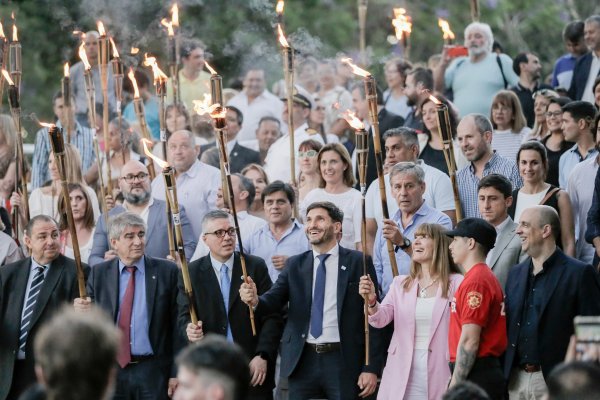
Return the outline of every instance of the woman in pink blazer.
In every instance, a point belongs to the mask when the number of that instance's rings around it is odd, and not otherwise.
[[[450,302],[463,278],[460,270],[453,262],[449,252],[450,240],[444,235],[442,226],[435,224],[423,224],[416,230],[412,247],[412,261],[409,275],[395,277],[386,296],[380,305],[377,301],[373,283],[368,276],[363,276],[360,281],[359,294],[368,296],[369,306],[369,324],[379,329],[394,321],[394,331],[388,351],[387,363],[384,370],[377,399],[432,400],[439,400],[445,391],[450,378],[448,346],[448,329],[450,314]]]

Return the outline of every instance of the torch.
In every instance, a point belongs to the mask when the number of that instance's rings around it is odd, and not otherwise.
[[[4,78],[9,85],[9,103],[12,116],[16,129],[16,136],[17,142],[15,148],[16,161],[15,178],[15,192],[20,193],[22,200],[22,204],[25,220],[29,221],[30,218],[28,206],[28,197],[26,175],[26,167],[23,148],[23,140],[21,132],[21,115],[19,90],[12,80],[8,72],[3,68],[2,73]],[[19,228],[19,209],[16,205],[13,209],[13,222],[14,238],[18,241],[20,229]]]
[[[62,189],[62,193],[65,203],[65,208],[69,230],[71,237],[76,267],[78,285],[79,289],[79,297],[85,299],[87,295],[85,279],[81,262],[81,258],[77,235],[70,200],[65,165],[65,147],[62,130],[53,124],[42,124],[47,127],[50,140],[56,163],[60,176]]]
[[[363,77],[365,86],[365,92],[369,107],[369,114],[372,126],[375,158],[379,185],[380,197],[382,205],[382,211],[384,219],[389,219],[389,212],[387,206],[387,197],[385,189],[385,184],[383,170],[383,158],[381,146],[378,117],[377,101],[376,82],[374,77],[367,71],[356,66],[349,57],[341,60],[350,67],[354,74]],[[387,248],[393,275],[394,277],[398,275],[398,269],[393,244],[390,239],[387,239]]]
[[[130,69],[128,73],[128,77],[132,83],[134,90],[134,97],[133,101],[134,109],[143,138],[152,143],[151,137],[149,131],[146,121],[145,114],[145,109],[143,101],[140,95],[138,87],[137,82],[134,75],[133,68],[130,67]],[[153,162],[149,162],[147,167],[152,180],[156,176]],[[164,156],[166,157],[166,153]]]
[[[395,29],[396,37],[401,45],[403,52],[403,58],[409,58],[410,52],[410,36],[412,29],[412,21],[411,17],[406,14],[406,9],[402,8],[394,8],[393,10],[395,18],[392,20],[392,24]]]
[[[3,70],[9,68],[8,61],[9,63],[9,43],[4,33],[3,27],[0,21],[0,39],[2,42],[2,55],[0,58],[0,66]],[[0,106],[2,103],[3,96],[4,90],[4,77],[2,74],[0,77]]]
[[[438,133],[443,143],[443,153],[451,180],[454,195],[454,199],[456,211],[456,216],[457,222],[462,221],[462,210],[460,202],[460,197],[456,177],[457,167],[454,154],[452,131],[450,122],[448,106],[432,95],[428,98],[435,104],[436,108],[438,123]]]
[[[10,75],[19,94],[20,94],[21,72],[22,72],[21,63],[21,46],[18,40],[17,28],[16,23],[13,23],[13,29],[12,40],[9,47],[10,59]],[[13,17],[14,20],[14,14]]]
[[[284,74],[286,82],[287,93],[288,121],[288,128],[290,140],[290,160],[291,182],[294,187],[296,186],[295,155],[295,149],[293,115],[294,78],[294,50],[289,44],[283,32],[281,25],[278,25],[278,33],[279,41],[282,46]]]
[[[144,151],[147,156],[156,162],[161,167],[167,193],[166,200],[170,207],[175,228],[175,237],[179,262],[182,274],[185,291],[188,298],[191,321],[195,326],[198,322],[198,320],[194,305],[193,290],[184,248],[184,243],[181,222],[180,211],[177,196],[176,182],[174,174],[174,169],[170,166],[168,162],[164,161],[157,157],[149,150],[148,145],[153,143],[148,139],[143,138],[141,140],[144,147]],[[169,234],[172,235],[172,230]]]
[[[358,0],[358,11],[359,33],[359,46],[361,58],[363,65],[367,65],[366,49],[366,21],[368,0]]]
[[[69,71],[69,65],[67,61],[64,65],[64,74],[63,78],[61,82],[62,86],[62,96],[64,109],[65,121],[65,128],[67,132],[67,143],[71,143],[71,133],[73,129],[73,122],[71,116],[72,115],[71,110],[71,85]]]
[[[122,131],[121,122],[122,112],[121,108],[122,96],[122,91],[124,74],[123,65],[113,38],[109,38],[112,49],[112,53],[113,57],[111,61],[112,70],[114,82],[114,87],[115,93],[118,128],[120,134],[121,150],[123,161],[123,166],[126,162],[124,136]]]
[[[169,22],[166,18],[161,20],[161,24],[166,27],[168,35],[167,42],[167,49],[171,79],[173,94],[173,100],[174,104],[178,104],[180,101],[179,97],[180,95],[179,91],[178,68],[179,60],[178,56],[178,52],[177,39],[174,32],[174,21]],[[176,8],[176,4],[174,7]]]
[[[470,0],[470,4],[472,21],[475,22],[479,21],[480,17],[479,1],[477,0]]]
[[[368,275],[367,264],[367,254],[366,221],[365,200],[367,189],[366,175],[368,152],[368,136],[364,125],[351,110],[347,110],[342,114],[351,127],[355,129],[355,137],[358,167],[359,182],[361,190],[361,211],[362,215],[361,226],[361,239],[363,259],[363,275]],[[365,365],[369,365],[369,334],[368,311],[368,300],[366,295],[364,298],[364,323],[365,345]]]
[[[449,22],[441,18],[438,18],[438,25],[441,29],[443,33],[443,37],[445,45],[452,45],[454,41],[455,37],[455,35],[450,28]]]
[[[100,68],[101,82],[103,98],[103,122],[104,150],[105,154],[108,180],[107,185],[107,189],[108,193],[112,193],[110,154],[110,149],[108,145],[109,141],[109,110],[108,87],[108,71],[109,41],[108,36],[105,31],[103,23],[98,20],[97,25],[100,36],[98,39],[98,60]]]

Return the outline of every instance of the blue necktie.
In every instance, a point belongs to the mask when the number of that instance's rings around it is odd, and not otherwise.
[[[228,317],[228,308],[230,288],[230,280],[228,272],[228,267],[226,264],[222,264],[220,271],[220,285],[223,299],[225,307],[226,316]],[[233,339],[231,331],[230,324],[227,317],[227,340],[233,343]]]
[[[25,308],[21,322],[19,345],[19,349],[25,353],[27,338],[34,307],[41,289],[41,286],[44,280],[44,274],[45,266],[37,266],[35,272],[35,274],[32,280],[27,298],[24,304],[24,308]]]
[[[324,300],[325,294],[326,274],[325,261],[331,254],[322,254],[317,256],[319,263],[316,273],[316,277],[311,311],[311,317],[310,322],[311,326],[310,333],[315,339],[321,336],[323,329]]]

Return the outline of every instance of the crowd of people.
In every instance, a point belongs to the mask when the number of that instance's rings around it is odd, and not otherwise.
[[[95,153],[93,132],[103,132],[103,118],[90,122],[81,63],[71,67],[74,107],[68,108],[60,91],[51,99],[57,123],[66,139],[63,168],[56,163],[46,127],[37,132],[29,176],[30,196],[14,191],[16,128],[10,116],[0,115],[0,226],[0,399],[323,399],[372,398],[418,400],[459,399],[600,399],[600,87],[600,14],[585,19],[567,24],[562,35],[568,53],[557,60],[549,80],[543,80],[538,56],[528,51],[511,56],[493,50],[494,38],[490,25],[473,21],[463,32],[468,56],[453,57],[449,45],[428,66],[393,57],[384,66],[386,90],[377,89],[377,116],[381,139],[374,134],[365,84],[351,77],[341,59],[298,58],[296,84],[289,103],[280,81],[269,91],[264,69],[247,69],[239,86],[223,90],[226,104],[225,150],[219,149],[211,116],[196,114],[193,103],[208,94],[210,76],[205,70],[206,46],[198,39],[186,39],[180,47],[181,66],[176,83],[167,81],[166,144],[144,153],[139,126],[147,124],[155,143],[160,143],[159,105],[144,70],[135,71],[147,121],[139,121],[131,103],[125,102],[119,118],[111,74],[109,141],[99,140],[106,153]],[[366,127],[369,144],[364,182],[359,182],[359,162],[353,133],[342,112],[351,108]],[[180,213],[173,214],[164,180],[151,155],[166,159],[174,170]],[[87,32],[84,42],[96,84],[97,100],[102,98],[97,52],[98,32]],[[595,317],[596,336],[582,340],[573,321],[576,316]],[[441,127],[432,95],[449,109],[449,127]],[[168,238],[173,224],[180,228],[176,250]],[[77,273],[76,255],[83,261],[84,285]],[[224,173],[221,154],[228,154],[229,170]],[[61,188],[66,178],[71,211]],[[376,159],[381,155],[383,175],[379,180]],[[450,145],[440,134],[448,128]],[[95,104],[98,117],[104,104]],[[230,172],[230,187],[223,182]]]

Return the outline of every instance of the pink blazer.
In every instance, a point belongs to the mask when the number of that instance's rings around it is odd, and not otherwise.
[[[369,317],[369,322],[373,327],[380,328],[386,326],[390,321],[394,320],[394,332],[389,346],[387,362],[383,372],[380,388],[377,399],[403,399],[408,383],[412,363],[416,329],[415,314],[417,295],[417,283],[415,282],[407,292],[402,288],[405,275],[395,277],[386,296],[378,308],[377,313]],[[441,297],[441,286],[437,290],[432,316],[427,365],[428,371],[428,400],[440,400],[446,390],[450,377],[448,343],[448,330],[450,314],[450,302],[463,279],[462,275],[452,274],[450,278],[450,286],[447,299]]]

